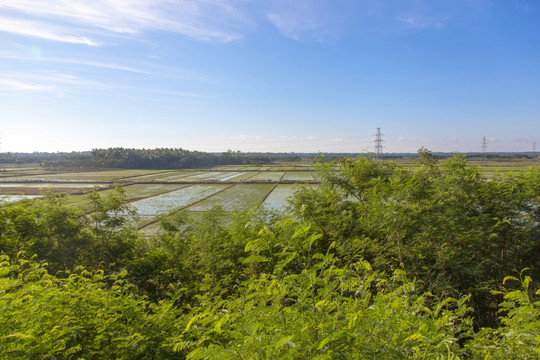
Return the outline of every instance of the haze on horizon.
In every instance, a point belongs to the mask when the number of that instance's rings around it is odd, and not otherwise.
[[[377,126],[384,132],[385,152],[414,152],[422,146],[434,151],[481,151],[482,136],[488,138],[488,151],[531,151],[534,141],[540,145],[540,2],[532,0],[433,0],[298,0],[294,1],[174,0],[98,0],[90,2],[83,0],[0,0],[0,152],[77,151],[121,146],[140,148],[170,147],[204,151],[309,152],[363,152],[373,150],[373,139]]]

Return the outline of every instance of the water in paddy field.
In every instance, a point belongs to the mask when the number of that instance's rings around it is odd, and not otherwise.
[[[109,186],[106,184],[91,184],[69,183],[1,183],[0,188],[20,187],[31,188],[89,188]]]
[[[169,212],[174,209],[186,206],[191,204],[215,193],[227,186],[218,184],[214,185],[201,184],[199,185],[194,185],[164,194],[143,199],[134,202],[130,204],[137,212],[142,217],[155,217]]]
[[[314,176],[313,178],[312,172],[296,171],[289,171],[284,175],[283,180],[302,181],[310,181],[314,180]]]
[[[207,211],[216,206],[221,206],[226,211],[231,211],[235,209],[248,209],[257,205],[272,188],[273,184],[238,184],[222,192],[188,208],[191,211]]]
[[[271,193],[267,196],[262,205],[269,209],[275,210],[279,210],[283,208],[287,205],[287,200],[293,195],[296,185],[288,184],[283,184],[281,185],[277,185]]]
[[[236,177],[241,176],[247,174],[244,172],[236,172],[229,175],[218,180],[222,181],[226,181],[232,179]]]
[[[28,199],[40,198],[44,196],[38,195],[0,195],[0,203],[16,202],[17,201]]]

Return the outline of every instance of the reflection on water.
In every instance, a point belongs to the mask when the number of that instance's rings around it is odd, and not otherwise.
[[[41,195],[0,195],[0,203],[16,202],[17,201],[28,199],[39,198],[44,197]]]

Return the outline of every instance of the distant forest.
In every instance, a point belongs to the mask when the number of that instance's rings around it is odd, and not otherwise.
[[[193,168],[220,165],[265,164],[275,161],[297,161],[303,159],[314,159],[319,154],[311,153],[262,153],[231,151],[216,153],[186,150],[179,148],[135,149],[117,147],[119,148],[97,149],[84,152],[63,152],[51,153],[45,152],[23,153],[0,153],[0,164],[41,164],[46,170],[88,170],[111,169],[170,169]],[[525,159],[534,157],[535,153],[487,153],[486,159]],[[385,159],[410,159],[419,157],[416,153],[386,153],[381,155]],[[324,153],[326,161],[369,154],[331,153]],[[434,153],[438,158],[442,159],[454,157],[454,153]],[[466,153],[468,159],[482,158],[482,154],[478,153]]]
[[[0,154],[0,164],[23,164],[38,163],[48,170],[84,170],[107,169],[162,169],[191,168],[218,165],[259,164],[269,163],[277,158],[264,154],[242,153],[238,151],[229,151],[221,153],[212,153],[169,148],[145,149],[111,148],[107,149],[95,149],[89,152],[55,153],[33,153],[29,154],[19,153],[8,153]],[[280,160],[298,160],[299,156],[280,156]]]

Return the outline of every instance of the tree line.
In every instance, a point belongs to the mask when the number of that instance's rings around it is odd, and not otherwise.
[[[42,164],[45,169],[50,170],[82,170],[105,169],[170,169],[193,168],[209,166],[222,165],[261,164],[268,163],[272,161],[270,157],[265,155],[251,154],[244,154],[238,151],[229,151],[221,153],[212,153],[186,150],[178,148],[139,149],[119,148],[110,148],[108,149],[95,149],[88,153],[74,153],[70,156],[57,161],[46,161]]]
[[[389,162],[360,157],[321,165],[322,186],[298,188],[285,213],[259,209],[229,213],[217,208],[202,214],[178,213],[161,219],[162,232],[150,237],[142,236],[131,224],[134,216],[120,187],[113,195],[89,194],[93,209],[88,214],[68,205],[64,198],[49,195],[44,200],[4,205],[0,210],[0,355],[12,359],[60,358],[65,359],[342,359],[365,358],[400,359],[426,358],[451,359],[539,359],[540,323],[540,239],[539,234],[540,172],[536,166],[520,174],[498,174],[488,181],[460,155],[440,163],[430,151],[420,150],[419,165],[414,171]]]

